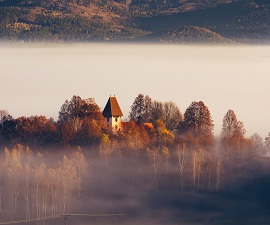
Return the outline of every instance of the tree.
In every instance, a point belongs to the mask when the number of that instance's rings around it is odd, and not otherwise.
[[[226,137],[231,137],[237,134],[243,137],[245,133],[245,129],[243,127],[243,123],[240,121],[238,121],[236,115],[233,110],[228,110],[228,111],[225,115],[223,119],[222,132],[221,136]]]
[[[202,149],[197,149],[192,151],[192,160],[191,158],[192,166],[192,171],[193,189],[193,197],[195,197],[195,194],[198,193],[199,189],[201,176],[203,172],[203,166],[205,159],[205,151]]]
[[[179,124],[183,119],[182,115],[178,107],[175,103],[170,101],[165,103],[158,101],[152,101],[150,97],[148,96],[144,96],[143,94],[139,94],[135,99],[134,102],[131,107],[131,111],[129,116],[131,120],[135,121],[139,124],[143,123],[148,122],[154,123],[159,119],[163,120],[166,126],[170,131],[174,131],[179,125]]]
[[[1,125],[4,121],[12,118],[8,112],[7,110],[0,110],[0,123]]]
[[[163,120],[168,130],[173,131],[178,127],[180,123],[183,119],[183,117],[178,107],[175,103],[170,101],[168,102],[163,102],[165,103],[158,101],[154,101],[152,104],[151,109],[152,107],[151,113],[152,111],[151,118],[151,122],[153,123],[159,119]]]
[[[215,170],[216,174],[216,182],[215,186],[216,188],[216,192],[219,192],[220,186],[221,174],[223,171],[223,166],[222,161],[220,157],[218,157],[216,162],[216,166]]]
[[[180,125],[179,129],[180,133],[185,134],[191,132],[198,141],[199,144],[204,145],[209,145],[213,144],[214,139],[213,132],[213,128],[214,126],[209,109],[208,108],[202,101],[198,102],[193,101],[191,104],[186,110],[184,116],[184,120]]]
[[[147,152],[151,165],[153,169],[155,181],[155,185],[157,190],[158,190],[158,170],[160,165],[161,159],[161,153],[160,155],[159,150],[160,149],[154,148],[153,149],[147,148],[146,152]]]
[[[66,100],[62,106],[59,112],[59,117],[58,121],[60,132],[61,142],[64,144],[80,145],[83,144],[91,144],[98,141],[100,139],[103,129],[106,129],[106,124],[99,107],[92,98],[86,99],[82,99],[78,96],[73,96],[70,101]]]
[[[163,120],[164,120],[164,104],[162,102],[158,101],[155,100],[152,104],[151,107],[152,108],[151,121],[153,123],[160,119]]]
[[[244,135],[245,135],[245,131],[244,127],[243,122],[237,120],[236,114],[235,114],[233,110],[228,110],[223,119],[222,131],[221,136],[221,148],[226,158],[231,159],[237,159],[241,158],[242,153],[240,152],[244,150],[244,146],[246,141]]]
[[[139,125],[133,121],[130,121],[130,122],[123,124],[122,131],[122,136],[124,140],[124,148],[129,147],[127,148],[133,149],[137,149],[135,150],[141,149],[145,149],[150,143],[150,139],[149,135],[146,130],[144,125]]]
[[[265,156],[266,152],[266,151],[265,147],[263,143],[263,138],[258,134],[256,133],[252,135],[251,138],[254,150],[255,153],[260,156]]]
[[[265,139],[265,145],[267,153],[265,154],[269,155],[270,151],[270,131],[268,135]]]
[[[109,158],[113,151],[111,147],[111,142],[109,136],[105,134],[103,134],[100,140],[99,150],[100,156],[102,167],[106,167],[105,168],[104,174],[101,174],[105,177],[107,177],[108,169]]]
[[[17,135],[16,130],[17,123],[15,119],[10,119],[12,120],[7,120],[2,123],[2,126],[1,131],[2,135],[5,140],[6,141],[10,143],[15,142],[16,142]]]
[[[53,143],[56,139],[56,125],[54,121],[52,119],[48,119],[44,116],[33,116],[29,117],[20,117],[15,120],[15,130],[13,131],[15,135],[16,141],[19,143],[24,143],[30,145],[45,145]]]
[[[164,118],[164,122],[168,130],[169,129],[170,131],[174,131],[180,124],[183,120],[183,117],[178,107],[174,102],[170,101],[164,103],[164,112],[163,114]]]
[[[74,123],[77,118],[81,118],[82,114],[81,110],[82,108],[83,101],[82,101],[81,97],[77,96],[74,95],[70,101],[66,100],[62,106],[59,112],[59,119],[57,119],[61,122],[72,122]]]
[[[66,100],[62,106],[59,112],[59,117],[58,121],[61,123],[68,123],[73,125],[77,133],[80,129],[82,125],[81,119],[86,118],[86,117],[92,120],[96,120],[99,124],[105,127],[105,122],[99,107],[92,98],[86,99],[81,99],[81,97],[77,96],[73,96],[71,100],[70,101]]]
[[[32,116],[27,118],[32,126],[32,130],[30,131],[29,135],[31,135],[33,139],[33,142],[40,145],[46,145],[54,143],[56,140],[57,135],[56,132],[56,124],[52,119],[48,119],[44,116]]]
[[[164,123],[161,119],[158,119],[155,124],[156,129],[157,133],[159,148],[161,149],[163,147],[167,147],[168,144],[172,144],[172,143],[174,139],[174,134],[167,129]]]
[[[0,137],[6,136],[4,129],[3,130],[4,126],[4,123],[6,123],[5,125],[7,125],[8,121],[11,121],[13,119],[11,115],[9,114],[7,110],[0,110]]]
[[[87,145],[88,144],[98,142],[102,135],[102,128],[94,119],[92,120],[89,118],[84,118],[82,121],[82,126],[80,130],[77,134],[78,144],[82,143]]]
[[[183,180],[184,176],[184,172],[187,170],[186,166],[188,162],[188,158],[189,158],[188,152],[186,147],[185,144],[180,145],[179,143],[177,146],[177,151],[176,155],[177,153],[178,165],[179,172],[181,179],[181,189],[183,192],[184,184]]]
[[[152,102],[151,98],[147,95],[147,96],[142,95],[144,94],[139,94],[135,99],[131,107],[131,110],[129,116],[130,119],[138,123],[138,124],[142,123],[149,122],[151,117],[151,106]]]
[[[166,187],[167,185],[167,176],[169,164],[169,160],[171,156],[170,152],[168,148],[169,147],[164,147],[163,146],[162,151],[161,157],[163,162],[164,167],[163,172],[164,170],[164,181]]]

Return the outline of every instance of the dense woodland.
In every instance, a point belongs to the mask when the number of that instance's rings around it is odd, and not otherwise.
[[[178,146],[185,146],[189,149],[196,148],[211,152],[218,147],[218,151],[224,156],[231,158],[248,158],[254,155],[264,156],[269,150],[269,136],[264,139],[256,133],[250,137],[245,137],[245,131],[244,124],[237,117],[234,111],[230,109],[224,115],[222,131],[219,138],[216,138],[213,133],[214,124],[209,109],[202,101],[197,102],[193,101],[183,114],[174,102],[162,102],[151,99],[148,95],[139,94],[133,102],[129,116],[130,122],[122,122],[122,129],[118,131],[114,132],[107,128],[101,109],[93,99],[83,99],[78,96],[73,96],[70,100],[66,100],[60,108],[57,122],[50,118],[43,116],[37,116],[13,118],[6,110],[1,110],[0,117],[0,124],[1,146],[13,147],[17,144],[22,144],[31,148],[69,147],[74,147],[78,146],[85,147],[98,146],[102,148],[103,145],[109,144],[110,148],[121,151],[132,150],[145,150],[148,148],[162,149],[163,147],[174,148]]]
[[[26,0],[15,1],[11,0],[0,0],[0,40],[9,41],[17,41],[19,40],[28,42],[37,41],[47,42],[52,41],[77,41],[75,42],[129,40],[145,41],[187,43],[186,38],[192,43],[217,43],[226,44],[234,41],[242,43],[269,43],[270,38],[269,29],[269,18],[270,6],[268,1],[264,0],[131,0],[108,1],[96,0],[63,0],[59,1],[47,0],[46,1],[34,0],[30,1]],[[172,29],[177,31],[185,29],[186,33],[179,32],[174,39],[169,33]]]
[[[78,96],[73,96],[70,100],[66,100],[60,108],[58,120],[49,119],[44,116],[37,116],[13,118],[5,109],[0,111],[1,142],[0,165],[0,209],[1,221],[13,221],[18,219],[39,224],[55,224],[56,220],[62,213],[76,212],[83,213],[121,210],[121,212],[134,213],[139,211],[150,212],[148,208],[163,207],[171,208],[169,220],[177,219],[181,214],[173,215],[175,211],[189,203],[191,208],[199,204],[203,207],[214,207],[215,203],[211,202],[211,198],[202,201],[202,196],[209,195],[223,201],[228,197],[228,191],[235,190],[235,185],[243,186],[243,182],[256,180],[256,185],[250,184],[248,190],[253,194],[259,191],[263,193],[265,185],[263,177],[268,174],[269,164],[264,157],[268,155],[270,147],[270,134],[264,140],[257,134],[246,138],[244,124],[237,117],[234,111],[230,109],[225,113],[220,138],[215,137],[213,133],[214,124],[209,109],[202,101],[193,101],[183,114],[174,102],[163,102],[151,99],[148,95],[139,94],[131,106],[129,117],[130,122],[123,122],[121,130],[114,132],[108,129],[100,108],[93,99],[83,99]],[[139,201],[138,206],[131,206],[130,201]],[[110,204],[117,199],[126,199],[115,204]],[[225,206],[215,205],[218,211]],[[172,198],[176,205],[171,205]],[[212,193],[221,193],[216,196]],[[257,196],[254,200],[257,205]],[[244,195],[245,191],[238,196]]]

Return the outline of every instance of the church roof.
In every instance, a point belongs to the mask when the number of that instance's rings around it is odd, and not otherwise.
[[[116,97],[109,97],[108,101],[102,113],[103,116],[106,117],[119,116],[123,116],[123,114],[121,110],[117,100]]]

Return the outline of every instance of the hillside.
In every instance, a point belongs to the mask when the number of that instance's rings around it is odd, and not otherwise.
[[[2,0],[0,3],[0,38],[6,40],[22,40],[31,41],[36,40],[43,41],[52,40],[56,41],[60,40],[67,41],[80,41],[122,39],[131,39],[148,33],[134,28],[129,25],[130,16],[126,5],[115,2],[107,3],[106,4],[99,1],[56,1],[50,0],[42,1],[38,0],[30,1],[18,1]]]
[[[132,40],[143,41],[188,42],[192,41],[205,43],[209,41],[212,43],[219,39],[218,43],[222,43],[227,42],[226,38],[241,43],[270,43],[270,3],[266,0],[221,0],[217,1],[203,0],[194,0],[190,1],[182,0],[176,1],[172,0],[164,1],[137,0],[129,1],[120,0],[116,1],[86,0],[63,0],[59,1],[51,0],[19,0],[15,1],[11,0],[0,0],[0,40],[44,41],[89,41]],[[181,39],[172,41],[170,32],[174,29],[179,29],[179,27],[193,27],[186,30],[187,41]],[[199,35],[201,40],[194,39],[194,32]],[[201,27],[201,30],[195,29],[194,27]],[[214,39],[209,38],[211,35]]]
[[[261,0],[243,0],[243,1],[227,4],[220,5],[216,7],[212,8],[203,9],[191,12],[177,13],[170,15],[155,16],[146,18],[144,17],[136,18],[140,28],[153,32],[151,38],[160,36],[163,33],[175,28],[182,26],[194,26],[207,28],[217,33],[226,38],[245,43],[270,43],[270,5],[269,1]]]
[[[214,44],[233,44],[234,42],[230,40],[225,38],[218,34],[208,29],[192,26],[188,27],[181,27],[174,29],[169,30],[169,31],[164,33],[160,36],[159,40],[164,43],[173,43],[190,44],[192,43],[205,44],[209,43]]]

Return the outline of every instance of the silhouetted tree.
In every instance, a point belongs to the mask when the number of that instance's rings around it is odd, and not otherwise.
[[[151,107],[152,101],[150,97],[148,95],[144,96],[143,94],[139,94],[135,99],[131,107],[131,110],[129,116],[130,119],[138,123],[139,124],[146,122],[149,122],[151,117]]]
[[[59,112],[59,122],[63,122],[68,123],[66,122],[71,122],[75,123],[76,119],[78,118],[82,118],[83,112],[82,113],[82,108],[83,100],[80,98],[82,97],[76,96],[74,95],[70,101],[66,100],[62,106]]]
[[[154,123],[158,120],[160,120],[158,119],[164,120],[164,104],[162,102],[158,101],[155,100],[152,104],[151,106],[152,110],[151,118],[151,122]]]
[[[208,108],[202,101],[198,102],[193,101],[191,104],[186,110],[184,116],[184,121],[180,124],[179,129],[180,133],[183,134],[187,134],[190,132],[197,140],[199,144],[205,146],[213,144],[214,139],[213,132],[213,128],[214,126],[212,118],[210,112]]]
[[[15,119],[10,119],[12,120],[7,120],[2,123],[2,127],[1,130],[2,136],[5,141],[5,142],[14,144],[15,143],[16,143],[17,134],[16,129],[16,124],[17,124]]]
[[[178,106],[173,102],[169,101],[170,102],[163,102],[165,103],[158,101],[154,101],[151,106],[152,110],[150,111],[152,112],[151,117],[151,122],[154,123],[159,119],[161,119],[165,124],[167,129],[171,131],[173,131],[178,127],[180,123],[183,119],[183,117],[180,111]]]
[[[265,142],[266,153],[269,157],[270,151],[270,131],[268,135],[265,139],[265,141],[264,144]]]
[[[163,114],[164,118],[164,122],[168,130],[169,129],[170,131],[174,131],[180,124],[183,120],[183,117],[178,106],[173,102],[169,101],[164,103],[164,112]]]
[[[8,120],[12,118],[8,112],[7,110],[0,110],[0,124],[1,124],[6,120]]]

